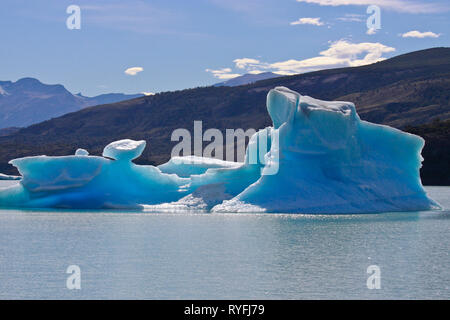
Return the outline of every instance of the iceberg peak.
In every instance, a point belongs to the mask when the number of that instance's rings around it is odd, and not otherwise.
[[[130,161],[135,159],[139,157],[142,153],[146,145],[146,141],[142,140],[138,141],[127,139],[116,141],[109,144],[105,147],[103,152],[103,156],[106,157],[121,161]]]
[[[78,148],[75,153],[76,156],[85,156],[89,155],[89,152],[87,150],[80,148]]]

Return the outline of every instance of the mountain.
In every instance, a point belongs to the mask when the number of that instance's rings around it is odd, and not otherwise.
[[[427,156],[422,172],[422,178],[425,184],[450,184],[448,172],[448,162],[443,163],[441,159],[448,159],[450,149],[444,141],[450,141],[450,133],[438,127],[426,127],[427,124],[450,120],[450,48],[431,48],[402,55],[370,65],[326,70],[297,75],[264,80],[248,85],[233,87],[205,87],[172,92],[166,92],[111,104],[91,107],[31,126],[0,138],[0,172],[16,174],[15,168],[6,163],[13,158],[40,154],[55,155],[73,154],[78,147],[87,149],[91,154],[101,154],[103,147],[113,141],[125,138],[146,140],[148,144],[142,155],[136,162],[141,163],[159,164],[168,160],[173,146],[178,142],[171,142],[171,133],[178,128],[186,128],[192,132],[194,120],[203,120],[203,132],[209,128],[227,129],[248,128],[260,129],[272,124],[266,110],[266,96],[269,90],[277,86],[285,86],[306,95],[325,100],[353,100],[362,119],[388,125],[418,133],[426,138],[426,147],[433,146],[432,157]]]
[[[258,81],[263,80],[274,78],[281,77],[280,75],[272,73],[273,72],[263,72],[265,73],[253,74],[247,74],[233,78],[224,82],[221,82],[214,85],[215,86],[231,86],[229,87],[244,85],[253,83]]]
[[[0,81],[0,128],[17,127],[25,127],[52,118],[90,106],[108,103],[112,103],[143,96],[142,94],[132,95],[120,94],[105,94],[93,97],[85,97],[80,94],[74,95],[68,91],[65,87],[59,84],[53,85],[43,84],[39,80],[32,78],[24,78],[15,82],[7,81]]]
[[[81,98],[86,102],[86,106],[93,106],[97,105],[108,104],[122,101],[136,98],[144,96],[144,94],[133,94],[113,93],[103,94],[96,96],[92,97],[88,97],[84,96],[80,93],[79,93],[75,95]]]
[[[17,132],[22,128],[16,127],[9,127],[7,128],[1,128],[0,131],[0,136],[7,136]]]

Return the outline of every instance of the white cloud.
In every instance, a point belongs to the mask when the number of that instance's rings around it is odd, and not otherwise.
[[[240,76],[240,74],[232,73],[231,74],[232,70],[231,68],[224,68],[220,69],[215,69],[217,70],[210,69],[206,69],[206,72],[209,72],[213,74],[213,76],[217,78],[222,80],[226,80]]]
[[[369,42],[359,43],[351,43],[344,40],[340,40],[331,44],[330,49],[320,52],[320,55],[331,58],[341,60],[345,66],[346,63],[349,66],[357,66],[374,63],[386,59],[382,57],[383,53],[386,53],[395,51],[395,48],[384,45],[380,43],[373,43]],[[366,55],[361,59],[357,57],[364,54]]]
[[[264,72],[265,71],[257,70],[251,70],[247,73],[252,74],[260,74]]]
[[[424,38],[429,37],[433,38],[437,38],[441,35],[430,31],[426,32],[420,32],[416,30],[412,30],[414,31],[410,31],[400,35],[404,38],[412,37],[410,38]]]
[[[123,72],[128,75],[134,76],[138,73],[143,71],[143,68],[141,67],[131,67],[127,69]]]
[[[151,96],[156,94],[153,92],[140,92],[146,96]]]
[[[236,59],[232,61],[236,64],[237,69],[238,68],[243,69],[250,67],[248,66],[256,65],[256,66],[260,64],[260,61],[256,59],[244,58],[240,58],[242,59]]]
[[[440,4],[432,3],[421,0],[412,1],[408,0],[297,0],[297,2],[309,3],[316,4],[323,6],[332,6],[355,5],[367,6],[372,5],[377,5],[384,8],[400,12],[415,13],[428,13],[439,12],[443,10],[447,10],[450,8],[448,6],[444,6]]]
[[[324,23],[320,21],[320,18],[314,18],[304,17],[306,18],[301,18],[295,21],[290,23],[290,25],[300,25],[307,24],[319,26],[322,26]]]
[[[283,75],[289,75],[331,68],[357,66],[369,64],[384,60],[383,54],[395,51],[395,48],[379,43],[366,42],[362,43],[352,43],[345,40],[340,40],[332,43],[328,49],[320,52],[318,56],[301,60],[292,59],[284,61],[270,63],[261,61],[256,59],[246,58],[236,59],[233,61],[238,69],[244,69],[246,73],[261,72],[265,72],[269,71]]]
[[[330,44],[329,48],[320,52],[318,56],[301,60],[292,59],[270,63],[251,58],[241,58],[233,60],[236,68],[243,70],[243,73],[247,73],[256,74],[264,72],[271,72],[282,75],[290,75],[326,69],[344,67],[352,67],[370,64],[387,59],[382,55],[386,53],[394,52],[396,49],[377,42],[352,43],[346,40],[340,40]],[[212,73],[216,78],[223,79],[229,79],[242,75],[240,74],[232,73],[232,68],[223,68],[218,70],[206,69],[206,71]]]
[[[378,29],[372,28],[368,28],[366,32],[366,34],[371,35],[372,35],[376,34],[377,30]]]

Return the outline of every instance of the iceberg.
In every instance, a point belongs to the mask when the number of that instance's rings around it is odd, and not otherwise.
[[[20,176],[8,175],[7,175],[0,173],[0,180],[20,180],[21,178]]]
[[[422,160],[421,153],[425,141],[421,138],[387,126],[370,123],[360,119],[352,102],[322,101],[303,95],[284,87],[277,87],[269,91],[267,98],[267,109],[274,125],[263,129],[252,136],[247,147],[244,162],[238,163],[194,156],[174,157],[161,166],[137,165],[131,161],[140,156],[146,146],[146,142],[127,139],[114,142],[104,147],[103,156],[91,156],[85,149],[78,149],[74,155],[56,157],[40,156],[15,159],[10,161],[20,172],[22,179],[16,185],[0,190],[0,208],[67,208],[84,209],[128,208],[158,212],[193,211],[220,212],[318,213],[369,213],[393,211],[409,211],[439,209],[439,204],[428,198],[421,182],[419,172]],[[262,147],[262,140],[268,149]]]

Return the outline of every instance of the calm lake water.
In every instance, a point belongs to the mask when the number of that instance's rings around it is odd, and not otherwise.
[[[0,210],[0,299],[269,299],[450,299],[449,239],[450,221],[450,187],[427,187],[428,194],[445,208],[441,211],[352,215],[213,214],[166,214],[107,211],[34,211]],[[79,265],[81,272],[81,290],[66,289],[67,271],[68,265]],[[381,289],[367,289],[367,267],[376,264],[381,272]]]

